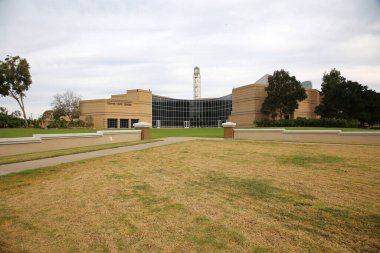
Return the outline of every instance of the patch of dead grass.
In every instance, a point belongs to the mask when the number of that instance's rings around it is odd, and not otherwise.
[[[380,189],[379,149],[359,146],[334,146],[216,141],[196,141],[88,160],[0,177],[0,251],[9,252],[29,251],[34,252],[90,252],[265,252],[336,251],[353,252],[362,251],[375,252],[379,250],[380,215]],[[296,157],[309,157],[301,165],[283,160]]]
[[[135,141],[123,142],[89,146],[77,147],[66,149],[53,150],[40,152],[20,154],[7,156],[0,156],[0,165],[5,164],[15,163],[28,161],[55,157],[68,155],[88,152],[114,148],[123,147],[141,144],[160,141],[158,140],[145,140],[143,141]]]

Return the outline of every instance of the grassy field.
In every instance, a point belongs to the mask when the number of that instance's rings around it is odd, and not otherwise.
[[[173,137],[216,137],[223,138],[223,128],[180,128],[176,129],[166,128],[163,128],[159,129],[151,129],[151,135],[150,133],[151,138],[156,139],[154,138]]]
[[[25,137],[32,137],[33,134],[55,134],[74,133],[95,133],[98,131],[95,129],[86,128],[74,129],[49,129],[29,128],[0,128],[0,138],[4,138]]]
[[[363,128],[344,128],[326,127],[257,127],[257,129],[268,129],[279,128],[289,130],[333,130],[350,131],[379,131],[379,129]]]
[[[72,148],[66,149],[55,150],[40,152],[22,154],[7,156],[0,156],[0,165],[5,164],[20,162],[35,160],[39,159],[55,157],[59,156],[75,154],[88,152],[107,149],[122,147],[140,144],[152,142],[160,140],[146,140],[144,141],[136,141],[124,142],[114,143],[99,145],[79,147]]]
[[[184,129],[186,128],[174,129],[162,128],[160,129],[151,129],[151,138],[155,138],[170,137],[174,136],[191,137],[223,137],[223,128],[194,128]],[[30,137],[34,134],[48,134],[71,133],[95,133],[97,130],[95,129],[88,129],[84,128],[80,129],[44,129],[30,128],[26,129],[22,128],[15,129],[10,128],[6,129],[0,129],[0,138],[26,137]],[[112,129],[105,129],[108,130],[114,130]],[[115,130],[120,130],[119,128]],[[102,130],[104,129],[97,129]]]
[[[183,128],[174,129],[164,128],[159,129],[151,129],[151,138],[158,138],[175,136],[192,137],[223,137],[223,128],[191,128],[187,129]],[[48,134],[71,133],[93,133],[97,131],[96,129],[52,129],[21,128],[17,129],[0,129],[0,138],[26,137],[30,137],[34,134]],[[297,127],[285,127],[285,129],[292,130],[331,130],[354,131],[377,131],[373,129],[357,128],[337,128]]]
[[[351,146],[311,145],[220,141],[194,141],[72,163],[0,177],[0,252],[208,252],[380,252],[380,163],[379,148]]]

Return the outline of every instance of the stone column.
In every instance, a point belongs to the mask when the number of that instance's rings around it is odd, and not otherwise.
[[[136,130],[141,130],[141,140],[145,140],[149,139],[150,131],[151,124],[144,122],[138,122],[133,125]]]
[[[236,123],[230,122],[225,122],[227,123],[223,123],[222,125],[224,129],[224,136],[225,140],[227,138],[232,138],[233,140],[234,136],[234,128],[236,127]]]

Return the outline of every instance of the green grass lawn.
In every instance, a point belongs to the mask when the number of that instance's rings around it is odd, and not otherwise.
[[[159,129],[153,128],[151,131],[151,138],[176,137],[223,137],[223,128],[163,128]],[[105,130],[103,129],[92,129],[88,128],[74,129],[56,129],[20,128],[9,128],[7,129],[0,129],[0,138],[26,137],[30,137],[34,134],[61,134],[68,133],[94,133],[99,130]],[[361,128],[335,128],[313,127],[263,127],[263,129],[276,128],[284,128],[288,130],[331,130],[354,131],[378,131],[380,130]],[[121,130],[119,129],[106,129],[109,130]]]
[[[32,137],[33,134],[57,134],[76,133],[94,133],[98,130],[96,129],[85,128],[75,129],[49,129],[29,128],[4,128],[0,129],[0,138],[4,138],[25,137]]]
[[[347,128],[329,127],[256,127],[252,129],[275,129],[280,128],[278,129],[295,130],[333,130],[350,131],[379,131],[378,129],[362,128]]]
[[[153,128],[155,129],[151,129],[150,137],[154,139],[156,138],[171,137],[216,137],[223,138],[223,128],[170,128],[163,128],[159,129]]]
[[[160,129],[151,129],[151,138],[176,137],[223,137],[223,128],[187,128],[189,129],[182,128],[176,129],[162,128]],[[49,129],[27,128],[29,129],[21,128],[9,128],[7,129],[0,129],[0,138],[26,137],[32,137],[33,134],[49,134],[82,133],[94,133],[99,130],[123,130],[121,129],[91,129],[87,128],[75,129]]]

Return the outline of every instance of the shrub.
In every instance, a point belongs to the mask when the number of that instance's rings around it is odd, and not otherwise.
[[[0,128],[18,128],[23,127],[25,126],[25,122],[23,119],[16,117],[12,116],[14,115],[10,115],[2,114],[1,112],[0,117]]]
[[[70,128],[85,127],[86,125],[86,123],[82,120],[75,120],[71,122],[68,122],[62,119],[58,119],[51,122],[48,126],[48,128]]]
[[[67,122],[64,120],[59,119],[52,121],[48,126],[48,128],[67,128],[68,126],[68,122]]]
[[[82,120],[74,120],[76,121],[69,122],[68,127],[85,127],[86,125],[86,123]]]
[[[265,119],[257,120],[254,122],[257,127],[331,127],[352,128],[357,128],[359,125],[359,121],[355,120],[336,119],[332,118],[311,119],[301,118],[297,118],[295,119],[289,119],[275,120]]]

